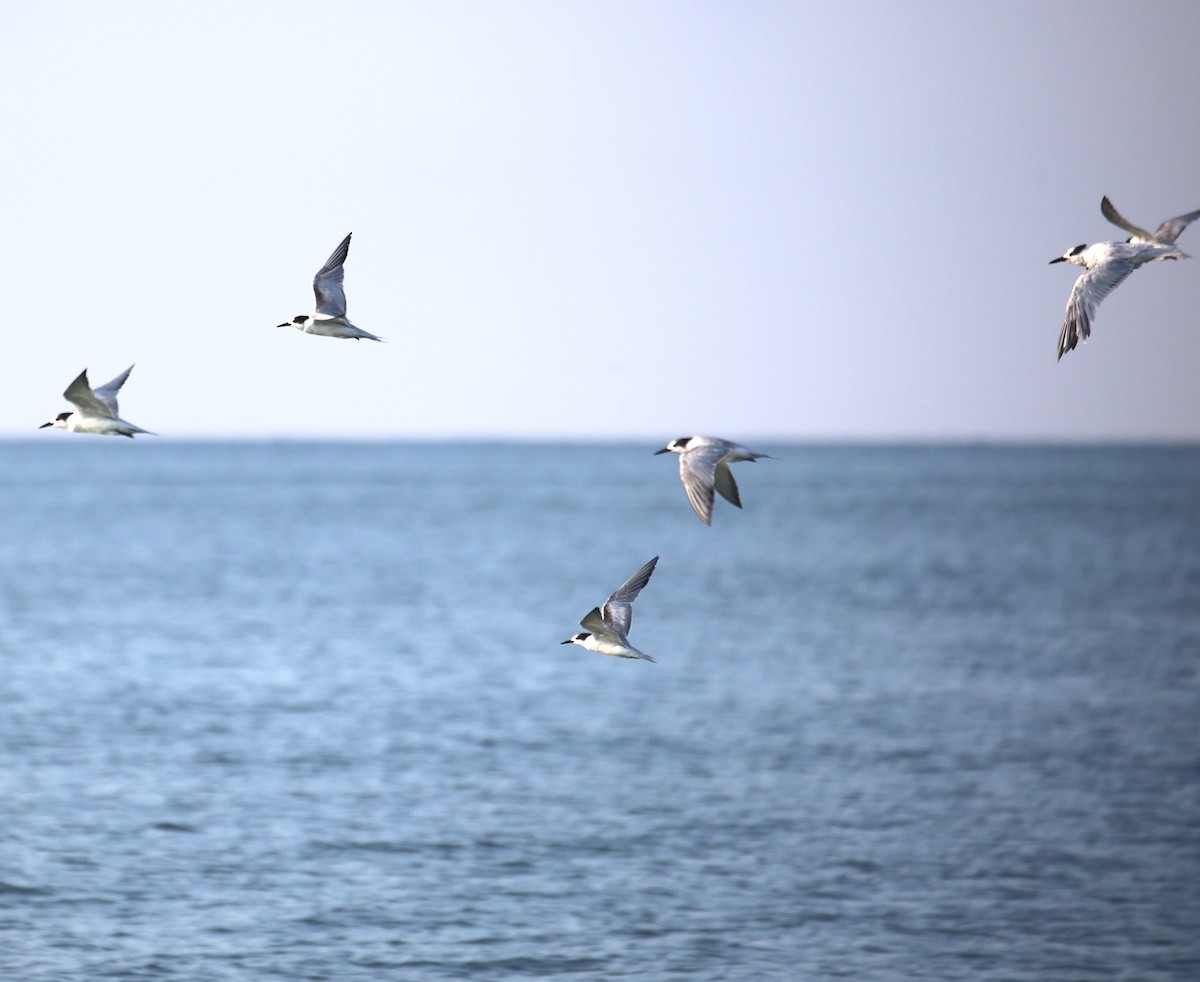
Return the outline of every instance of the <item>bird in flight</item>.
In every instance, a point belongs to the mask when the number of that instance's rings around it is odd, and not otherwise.
[[[39,428],[61,428],[69,431],[105,435],[118,435],[132,438],[135,433],[154,434],[119,418],[117,395],[132,370],[132,365],[110,381],[94,389],[89,385],[86,368],[77,376],[63,393],[65,399],[76,407],[74,412],[59,412],[53,419],[43,424]]]
[[[647,585],[660,557],[656,556],[645,564],[607,598],[602,608],[594,608],[579,622],[585,630],[560,643],[578,645],[588,650],[617,657],[655,661],[655,659],[629,644],[628,637],[632,622],[632,605],[641,591]]]
[[[1085,271],[1076,281],[1070,295],[1058,343],[1058,358],[1089,338],[1097,306],[1137,268],[1149,262],[1189,257],[1175,246],[1175,240],[1190,223],[1200,216],[1200,210],[1166,220],[1152,234],[1128,222],[1105,196],[1100,206],[1103,214],[1112,223],[1132,234],[1125,242],[1103,242],[1092,245],[1080,244],[1049,263],[1065,262],[1083,267]]]
[[[674,439],[654,454],[673,453],[680,455],[680,477],[693,508],[700,519],[707,525],[711,525],[715,491],[738,508],[742,507],[738,488],[729,465],[738,461],[753,461],[771,456],[750,450],[731,441],[711,436],[693,436]]]
[[[347,258],[352,233],[346,236],[315,275],[313,282],[315,298],[315,313],[311,315],[297,315],[290,321],[276,327],[293,327],[305,333],[338,338],[384,340],[355,326],[346,317],[347,304],[343,286],[344,264]]]

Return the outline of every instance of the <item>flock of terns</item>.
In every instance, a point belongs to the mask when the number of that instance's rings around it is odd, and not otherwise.
[[[1131,234],[1127,240],[1077,245],[1050,263],[1071,263],[1085,268],[1071,290],[1058,343],[1058,358],[1089,337],[1097,305],[1136,269],[1149,262],[1190,257],[1175,246],[1176,239],[1200,214],[1200,209],[1165,221],[1152,233],[1131,223],[1104,196],[1100,209],[1107,220]],[[715,494],[742,508],[738,488],[729,465],[741,461],[752,461],[769,456],[717,437],[693,436],[677,438],[655,453],[679,454],[680,476],[690,502],[700,520],[711,526]],[[648,583],[660,557],[654,556],[608,597],[603,606],[592,609],[579,623],[585,629],[562,642],[611,656],[652,661],[656,660],[629,644],[633,602]],[[92,389],[85,369],[69,385],[63,395],[76,409],[60,413],[41,427],[61,428],[72,432],[127,436],[152,433],[120,418],[117,395],[132,370],[132,366],[110,381]],[[348,233],[314,276],[315,311],[312,315],[301,314],[277,327],[293,327],[305,333],[335,338],[382,341],[379,337],[355,326],[347,317],[343,270],[352,238]]]
[[[740,493],[728,464],[768,457],[727,440],[703,435],[675,439],[656,453],[674,453],[680,456],[680,476],[693,509],[706,526],[711,524],[716,493],[741,509]],[[655,556],[608,598],[602,608],[594,608],[579,624],[588,630],[575,634],[562,644],[574,643],[592,651],[629,659],[655,660],[629,644],[628,636],[632,621],[632,604],[653,573],[659,557]],[[93,389],[84,369],[65,390],[64,396],[76,409],[60,413],[39,428],[60,428],[73,432],[132,437],[151,432],[120,418],[117,395],[132,371],[132,365],[112,380]],[[348,233],[314,276],[315,311],[312,315],[301,314],[277,327],[292,327],[309,334],[346,339],[383,341],[378,336],[357,327],[346,317],[347,304],[344,289],[344,267],[352,238]]]

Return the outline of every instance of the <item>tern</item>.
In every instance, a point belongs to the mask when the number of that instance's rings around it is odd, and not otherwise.
[[[61,428],[69,431],[105,435],[119,435],[132,438],[135,433],[154,434],[119,418],[117,395],[132,370],[133,365],[107,383],[94,389],[89,384],[86,369],[69,385],[63,394],[65,399],[77,407],[74,412],[61,412],[48,422],[38,428]]]
[[[316,303],[314,315],[297,315],[291,321],[276,325],[280,327],[292,326],[305,333],[338,338],[367,339],[378,341],[382,339],[353,325],[346,316],[347,305],[343,286],[344,264],[348,255],[352,232],[346,236],[314,276],[313,285]]]
[[[617,657],[655,661],[652,657],[629,645],[628,636],[632,622],[632,604],[648,582],[660,557],[655,556],[630,577],[626,582],[609,596],[602,608],[593,608],[579,623],[585,630],[560,643],[578,645],[588,650]]]
[[[700,519],[707,525],[711,525],[714,501],[714,490],[736,507],[742,507],[737,485],[729,465],[739,461],[753,461],[771,456],[750,450],[731,441],[712,436],[690,436],[672,440],[665,448],[655,451],[655,455],[671,452],[680,455],[680,477],[693,508]]]
[[[1058,359],[1090,336],[1092,323],[1097,306],[1137,268],[1149,262],[1190,257],[1174,245],[1176,239],[1189,224],[1200,216],[1200,211],[1178,216],[1162,223],[1153,234],[1125,220],[1105,196],[1101,204],[1102,213],[1109,221],[1131,233],[1131,237],[1124,242],[1103,242],[1088,246],[1084,244],[1076,246],[1049,263],[1066,262],[1083,267],[1085,271],[1075,282],[1067,304],[1065,318],[1058,342]]]

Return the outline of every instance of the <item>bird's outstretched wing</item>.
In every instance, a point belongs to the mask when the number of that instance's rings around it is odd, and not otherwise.
[[[1131,234],[1148,242],[1156,241],[1155,235],[1131,223],[1120,214],[1107,196],[1103,196],[1101,206],[1102,213],[1107,220]]]
[[[1144,242],[1168,245],[1174,244],[1179,235],[1194,221],[1200,217],[1200,210],[1171,218],[1161,223],[1153,233],[1147,231],[1131,223],[1119,213],[1108,198],[1104,197],[1101,205],[1102,213],[1113,224],[1129,232],[1136,238]]]
[[[1169,244],[1173,244],[1181,233],[1194,221],[1200,217],[1200,210],[1192,212],[1169,219],[1160,224],[1155,233],[1155,237],[1158,241]]]
[[[344,317],[346,312],[346,300],[343,287],[344,271],[343,265],[347,257],[352,233],[346,236],[315,275],[313,285],[316,302],[316,314],[329,317]]]
[[[623,641],[605,622],[600,608],[594,608],[580,621],[580,625],[595,636],[619,641]]]
[[[660,557],[656,556],[645,564],[608,598],[601,613],[602,620],[612,632],[616,632],[622,641],[627,640],[632,621],[632,604],[648,582]]]
[[[1075,283],[1067,303],[1066,313],[1058,344],[1058,359],[1062,357],[1065,352],[1074,349],[1079,342],[1087,340],[1091,332],[1091,325],[1097,305],[1128,277],[1135,267],[1132,257],[1112,257],[1082,274]]]
[[[127,379],[134,366],[132,365],[126,370],[110,381],[92,390],[95,398],[99,400],[106,406],[114,419],[119,416],[117,396],[119,391]]]
[[[70,402],[83,412],[104,417],[115,418],[115,414],[110,409],[107,404],[96,397],[88,382],[86,368],[73,381],[63,393],[65,399]]]
[[[729,502],[737,507],[742,508],[738,487],[728,462],[723,460],[716,465],[714,472],[714,486],[716,491]]]
[[[680,455],[680,476],[690,502],[697,515],[707,525],[711,525],[714,499],[714,487],[728,500],[740,507],[740,501],[736,485],[728,465],[718,466],[731,448],[721,443],[701,444]],[[717,473],[723,469],[724,474]]]

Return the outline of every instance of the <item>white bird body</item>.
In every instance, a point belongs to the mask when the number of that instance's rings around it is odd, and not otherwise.
[[[579,623],[588,630],[574,635],[560,644],[575,644],[591,651],[611,656],[655,662],[654,658],[638,650],[629,643],[628,636],[632,621],[632,604],[649,580],[660,557],[656,556],[645,564],[620,587],[610,595],[602,608],[593,608]]]
[[[626,642],[613,641],[595,634],[590,634],[585,639],[573,641],[575,643],[591,651],[611,656],[655,661],[652,657],[641,652]]]
[[[1090,337],[1092,323],[1097,306],[1135,270],[1146,263],[1167,259],[1190,258],[1174,245],[1175,240],[1190,223],[1200,216],[1200,211],[1178,216],[1162,223],[1153,234],[1125,220],[1105,196],[1101,204],[1102,213],[1109,221],[1131,233],[1131,238],[1124,242],[1103,242],[1090,245],[1079,245],[1049,263],[1065,262],[1083,267],[1085,271],[1076,281],[1069,297],[1058,343],[1058,358]]]
[[[378,341],[382,339],[353,325],[346,315],[347,305],[343,286],[345,265],[352,233],[346,236],[314,276],[313,285],[316,304],[314,315],[298,315],[291,321],[276,325],[280,327],[291,326],[305,333],[321,336],[348,339],[369,339]]]
[[[101,435],[115,435],[131,437],[136,433],[150,434],[149,432],[130,423],[117,418],[109,418],[80,413],[76,412],[69,414],[66,425],[62,427],[71,432],[87,433]],[[57,422],[51,425],[57,426]]]
[[[326,317],[310,316],[305,319],[304,323],[293,325],[303,332],[316,335],[338,338],[367,339],[382,341],[382,339],[356,327],[344,317]]]
[[[699,518],[707,525],[711,525],[715,491],[736,507],[742,507],[738,488],[729,465],[739,461],[753,461],[771,456],[753,451],[731,441],[712,436],[694,436],[675,439],[665,447],[655,452],[655,455],[670,452],[680,455],[680,477],[690,502]]]
[[[38,428],[60,428],[72,432],[133,437],[135,433],[154,434],[119,418],[117,394],[132,370],[133,365],[107,383],[93,390],[89,384],[86,369],[64,390],[64,398],[76,406],[76,411],[59,413],[56,417]]]

